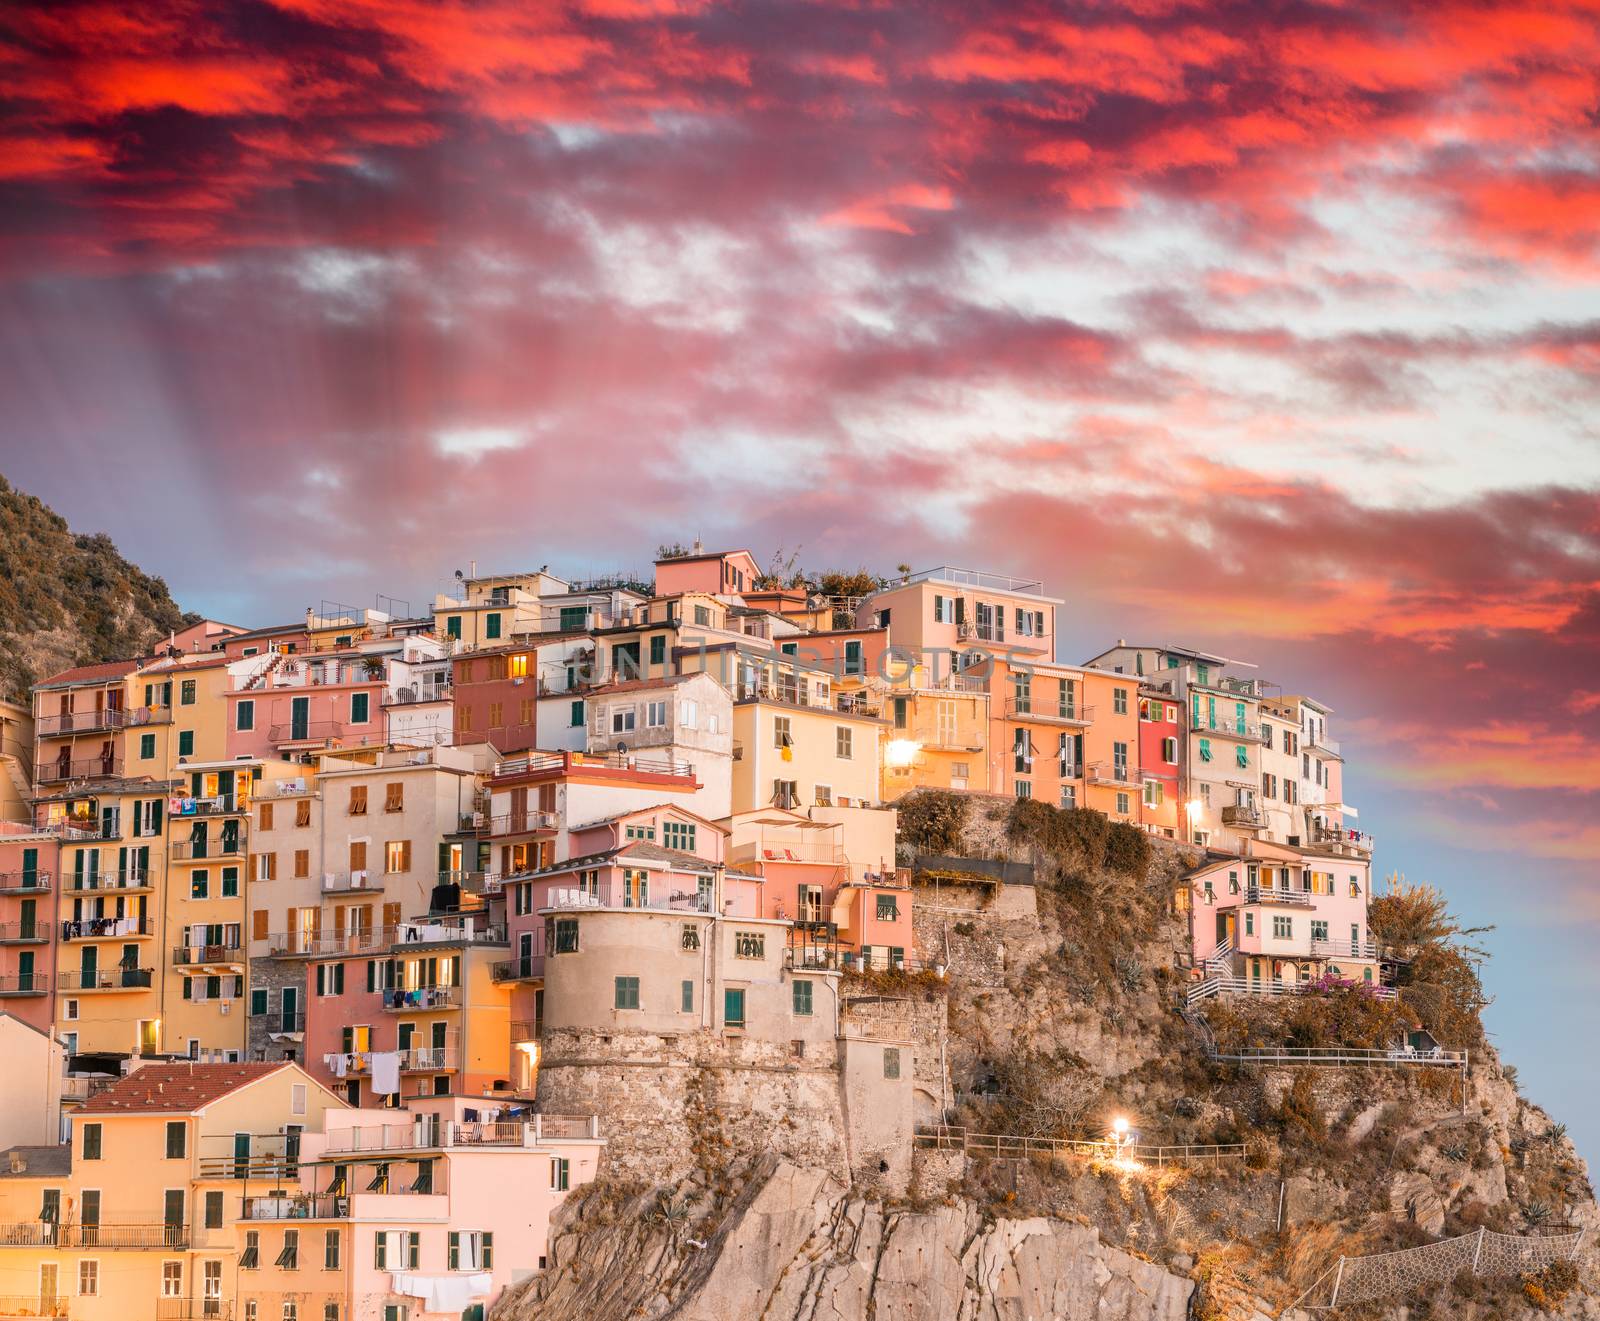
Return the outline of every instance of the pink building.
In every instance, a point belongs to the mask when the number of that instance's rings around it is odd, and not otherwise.
[[[1182,727],[1181,722],[1181,704],[1152,690],[1141,689],[1139,696],[1139,729],[1140,823],[1152,832],[1170,838],[1178,838],[1184,816],[1180,777]]]
[[[1364,859],[1252,841],[1243,856],[1212,855],[1186,875],[1196,978],[1202,981],[1217,979],[1220,990],[1268,991],[1327,975],[1374,985],[1379,983],[1378,955],[1367,924],[1371,869]]]
[[[46,1033],[52,1026],[54,974],[55,970],[59,840],[56,835],[23,823],[0,822],[0,998],[4,1011]]]
[[[230,664],[231,687],[227,695],[227,757],[269,758],[322,746],[358,746],[384,743],[385,664],[383,658],[351,651],[300,656],[281,653],[247,658]]]
[[[277,1318],[280,1299],[301,1299],[301,1318],[405,1316],[409,1321],[443,1321],[486,1311],[508,1285],[545,1266],[551,1215],[570,1192],[595,1178],[604,1145],[598,1118],[545,1115],[486,1096],[411,1101],[405,1109],[329,1109],[323,1115],[323,1129],[302,1134],[295,1183],[242,1199],[242,1213],[235,1227],[240,1257],[254,1267],[239,1274],[238,1295],[245,1315]]]
[[[739,595],[754,588],[762,572],[748,550],[704,553],[697,542],[692,554],[657,561],[654,594],[657,598],[687,593],[706,593],[714,595]]]

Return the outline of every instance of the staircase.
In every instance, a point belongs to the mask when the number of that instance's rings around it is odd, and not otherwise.
[[[1233,949],[1232,937],[1219,943],[1202,964],[1202,968],[1207,977],[1214,976],[1227,977],[1232,975],[1233,971],[1232,963]]]
[[[282,652],[274,652],[268,662],[257,671],[245,685],[245,692],[258,689],[265,685],[269,676],[280,667],[286,654]]]
[[[11,754],[0,754],[0,764],[4,764],[5,770],[23,803],[26,804],[34,792],[27,773],[19,757]]]

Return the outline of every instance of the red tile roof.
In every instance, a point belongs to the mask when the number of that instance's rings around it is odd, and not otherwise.
[[[50,676],[38,682],[35,687],[48,687],[108,680],[124,676],[138,667],[140,663],[138,658],[87,665],[71,668]]]
[[[227,1064],[179,1062],[144,1065],[89,1100],[77,1109],[78,1114],[171,1113],[190,1113],[238,1089],[291,1065],[288,1060]]]

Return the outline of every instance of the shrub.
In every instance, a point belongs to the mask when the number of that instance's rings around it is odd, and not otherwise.
[[[897,802],[899,839],[919,850],[939,854],[959,854],[964,846],[964,836],[971,800],[964,795],[948,791],[925,789],[905,796]]]

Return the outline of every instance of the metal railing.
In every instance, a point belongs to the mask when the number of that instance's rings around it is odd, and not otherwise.
[[[186,1250],[190,1242],[190,1230],[185,1224],[145,1223],[57,1224],[46,1220],[0,1225],[0,1246],[117,1249],[151,1249]]]
[[[543,953],[494,962],[491,966],[491,977],[493,981],[499,983],[520,981],[543,978],[545,969],[545,958]]]
[[[1274,1047],[1238,1047],[1207,1052],[1211,1058],[1224,1062],[1270,1065],[1328,1065],[1332,1066],[1399,1065],[1421,1065],[1466,1068],[1470,1062],[1468,1052],[1441,1049],[1421,1050],[1408,1047],[1374,1049],[1339,1046],[1318,1048]]]
[[[1310,948],[1312,957],[1339,957],[1366,960],[1376,960],[1378,956],[1377,945],[1372,941],[1362,941],[1318,939],[1314,938],[1311,942]]]
[[[127,709],[120,707],[105,706],[100,708],[39,716],[36,721],[35,731],[38,737],[56,737],[80,733],[105,731],[121,729],[129,722]]]
[[[90,972],[74,969],[59,971],[56,975],[57,990],[85,992],[147,989],[152,986],[153,970],[149,968],[118,968],[97,970]]]
[[[0,1296],[0,1321],[19,1321],[36,1318],[65,1318],[69,1316],[69,1303],[67,1297],[35,1293],[30,1295]]]
[[[47,993],[51,990],[52,981],[49,973],[36,972],[32,973],[22,973],[0,974],[0,996],[25,995],[38,995]]]
[[[122,772],[123,764],[121,757],[103,755],[90,758],[71,760],[54,759],[37,763],[35,778],[40,783],[53,783],[79,779],[119,776]]]
[[[913,1145],[940,1150],[959,1150],[996,1159],[1027,1159],[1046,1156],[1071,1156],[1107,1160],[1122,1159],[1157,1165],[1213,1165],[1242,1161],[1248,1153],[1248,1143],[1164,1145],[1039,1137],[976,1133],[963,1127],[939,1125],[917,1129]]]
[[[1230,804],[1222,807],[1221,812],[1222,825],[1256,829],[1260,829],[1266,827],[1265,813],[1259,807],[1243,804]]]
[[[1090,783],[1103,784],[1132,789],[1138,787],[1137,774],[1127,765],[1118,766],[1113,762],[1097,761],[1087,765],[1087,778]]]
[[[83,919],[66,919],[61,922],[61,936],[63,941],[71,941],[146,936],[152,933],[150,920],[146,916],[131,917],[107,917]]]
[[[1217,735],[1230,738],[1262,739],[1262,726],[1256,721],[1223,718],[1219,716],[1214,720],[1204,715],[1196,719],[1191,712],[1190,727],[1192,732],[1203,735]]]
[[[552,812],[529,810],[495,815],[488,818],[487,831],[492,837],[557,830],[559,824],[558,814]]]
[[[0,944],[12,944],[43,943],[49,941],[50,929],[48,923],[39,919],[29,922],[16,922],[0,923]]]
[[[20,871],[0,872],[0,894],[22,893],[20,894],[47,893],[51,891],[52,873],[48,871]]]
[[[457,986],[444,987],[432,986],[412,989],[386,988],[382,991],[383,1007],[386,1011],[401,1012],[410,1010],[459,1009],[462,1003],[462,989]]]
[[[642,894],[620,881],[602,884],[593,890],[581,888],[553,888],[548,892],[541,910],[578,910],[604,908],[627,910],[690,912],[708,913],[712,911],[712,896],[695,891],[683,891],[666,894],[654,893]]]
[[[203,840],[177,840],[172,843],[172,855],[175,860],[197,861],[206,860],[236,860],[245,856],[247,852],[247,845],[243,836]]]
[[[239,943],[227,944],[181,945],[172,948],[172,961],[175,965],[184,966],[225,963],[230,964],[242,963],[245,959],[242,947]]]
[[[207,817],[244,814],[249,812],[251,805],[248,800],[233,794],[226,794],[205,798],[185,799],[186,807],[184,811],[173,814],[179,819],[194,816],[203,816]],[[191,811],[186,805],[190,803],[194,804]]]
[[[275,744],[324,740],[338,736],[342,729],[340,722],[329,720],[319,720],[299,723],[283,723],[270,726],[268,733],[268,742]]]
[[[1312,832],[1313,842],[1317,844],[1339,846],[1365,853],[1373,852],[1374,838],[1370,833],[1351,829],[1337,829],[1326,827],[1315,827]]]
[[[120,813],[111,813],[93,818],[68,818],[44,827],[67,842],[118,841],[121,837],[121,826]]]
[[[155,1308],[155,1321],[232,1321],[232,1302],[218,1297],[204,1297],[196,1299],[177,1297],[157,1297]]]
[[[296,931],[270,934],[267,941],[269,955],[273,957],[313,956],[368,953],[387,949],[394,941],[396,928],[389,926],[372,928],[361,928],[329,933]]]
[[[957,585],[1003,592],[1037,595],[1042,593],[1043,581],[944,565],[890,579],[889,588],[927,581],[941,581]]]
[[[1021,700],[1014,697],[1007,700],[1005,711],[1007,719],[1036,721],[1076,725],[1088,725],[1093,723],[1095,708],[1091,705],[1075,705],[1063,707],[1057,701],[1026,699]]]
[[[1317,993],[1315,982],[1291,982],[1278,979],[1255,979],[1215,976],[1191,982],[1186,990],[1186,1003],[1191,1005],[1220,994],[1240,994],[1274,996]],[[1376,999],[1393,1000],[1399,998],[1395,988],[1360,982],[1362,991]]]
[[[1315,907],[1315,897],[1308,892],[1283,889],[1269,886],[1247,885],[1245,889],[1245,904],[1266,904],[1301,907]]]
[[[131,868],[125,871],[65,876],[60,878],[63,895],[135,890],[149,888],[152,883],[148,873],[141,868]]]
[[[669,758],[647,758],[613,752],[605,755],[566,752],[558,754],[526,754],[502,759],[495,764],[493,776],[498,777],[552,770],[565,771],[586,766],[595,766],[675,776],[688,776],[693,773],[690,763]]]

